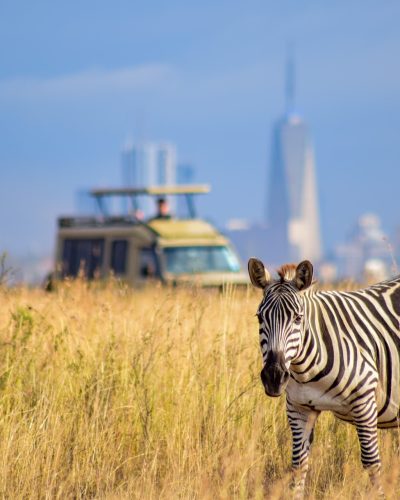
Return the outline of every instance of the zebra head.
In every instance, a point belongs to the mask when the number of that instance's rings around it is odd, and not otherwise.
[[[263,290],[263,298],[257,311],[257,315],[259,322],[260,343],[263,360],[263,368],[261,372],[261,379],[267,395],[274,397],[281,396],[288,382],[290,374],[289,369],[291,361],[300,351],[302,344],[302,337],[304,309],[303,300],[299,292],[308,288],[312,284],[313,266],[309,261],[303,261],[298,266],[292,265],[284,265],[278,271],[280,279],[273,280],[260,260],[251,257],[248,264],[249,275],[253,285]]]

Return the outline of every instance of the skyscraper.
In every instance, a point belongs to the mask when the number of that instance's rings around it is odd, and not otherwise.
[[[176,177],[176,149],[174,145],[170,143],[143,142],[135,144],[127,144],[122,151],[123,181],[125,186],[138,187],[145,187],[151,185],[170,185],[175,183]]]
[[[269,229],[269,243],[268,254],[270,262],[279,263],[308,259],[314,262],[321,258],[321,248],[314,153],[310,135],[307,125],[302,118],[295,110],[294,105],[295,101],[294,62],[290,56],[287,63],[286,82],[286,108],[284,116],[278,120],[273,130],[270,180],[267,207],[267,218]]]
[[[141,142],[136,144],[130,143],[125,146],[122,152],[122,161],[123,183],[125,187],[147,187],[151,185],[163,186],[176,184],[176,149],[174,145],[169,143]],[[154,209],[152,200],[146,199],[142,199],[140,208],[143,209],[146,215],[150,215]],[[174,200],[170,200],[171,206]]]
[[[177,184],[187,185],[193,183],[195,178],[195,168],[191,164],[187,163],[180,163],[177,167]],[[187,205],[187,201],[183,196],[178,196],[176,202],[176,212],[178,216],[183,218],[187,217],[188,210]]]

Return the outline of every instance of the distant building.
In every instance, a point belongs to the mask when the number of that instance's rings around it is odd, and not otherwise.
[[[173,185],[176,181],[176,148],[172,143],[141,142],[139,143],[130,143],[125,146],[122,152],[122,163],[123,185],[127,187],[146,187],[152,185]],[[150,215],[154,209],[151,200],[143,200],[141,208],[146,215]],[[170,199],[171,209],[174,202]]]
[[[192,164],[186,163],[180,163],[177,167],[177,172],[176,176],[177,184],[185,185],[188,184],[193,184],[195,181],[195,169]],[[187,209],[187,205],[186,200],[181,197],[183,196],[178,196],[176,202],[176,212],[179,217],[184,218],[188,216]]]
[[[374,214],[365,214],[359,218],[346,243],[339,246],[336,251],[336,259],[339,277],[350,277],[357,280],[377,281],[382,280],[396,273],[395,266],[395,258],[387,237],[382,228],[380,220],[378,216]]]
[[[276,124],[273,130],[271,149],[271,163],[269,189],[266,206],[265,223],[256,224],[241,220],[228,221],[226,231],[238,250],[242,261],[246,262],[249,257],[254,256],[261,258],[271,268],[277,267],[286,262],[298,262],[307,258],[315,264],[321,261],[322,254],[319,221],[319,211],[313,147],[307,126],[304,121],[294,109],[294,65],[292,60],[288,60],[286,80],[286,113]]]
[[[122,152],[123,181],[125,186],[130,186],[143,187],[151,185],[170,185],[176,183],[176,149],[174,145],[170,143],[145,142],[136,144],[127,144],[124,148]]]
[[[297,262],[307,258],[313,262],[318,262],[322,256],[319,220],[319,210],[313,146],[308,128],[304,121],[294,109],[294,70],[293,61],[289,59],[287,71],[286,113],[276,124],[273,131],[269,195],[267,200],[266,217],[269,229],[269,244],[268,255],[269,261],[278,264],[288,261]]]
[[[176,174],[178,184],[190,184],[194,183],[195,179],[195,169],[191,164],[183,163],[179,163],[177,169],[177,176]]]
[[[265,226],[266,225],[251,223],[244,219],[231,219],[227,224],[224,231],[235,247],[245,268],[247,266],[247,262],[250,257],[258,257],[266,263],[269,263],[268,258],[268,252],[265,250],[269,248],[268,232]]]

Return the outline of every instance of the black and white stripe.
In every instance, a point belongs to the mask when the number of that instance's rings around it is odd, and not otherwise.
[[[260,342],[263,359],[262,379],[267,395],[278,396],[286,390],[287,412],[293,440],[292,463],[297,497],[302,498],[308,465],[308,457],[315,423],[320,411],[331,410],[336,417],[355,425],[360,443],[362,464],[369,471],[372,482],[381,490],[379,483],[380,459],[377,438],[377,428],[394,427],[399,426],[400,386],[400,276],[362,290],[349,292],[333,291],[311,291],[313,269],[311,263],[304,261],[297,266],[285,265],[278,272],[280,279],[272,280],[261,262],[256,259],[249,259],[249,272],[252,283],[263,290],[263,298],[257,312],[260,325]]]

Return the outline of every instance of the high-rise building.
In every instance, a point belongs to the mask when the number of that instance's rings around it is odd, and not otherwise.
[[[195,176],[195,169],[191,164],[185,163],[179,163],[177,169],[177,183],[180,184],[191,184],[194,182]]]
[[[295,111],[294,102],[294,64],[293,59],[289,57],[287,65],[286,86],[286,110],[284,115],[276,124],[273,131],[270,181],[266,216],[269,229],[269,243],[267,253],[269,261],[278,264],[288,261],[299,261],[305,259],[315,262],[321,259],[321,247],[319,221],[319,212],[313,147],[308,127],[300,115]]]
[[[391,246],[389,239],[382,228],[380,219],[376,214],[368,213],[360,217],[347,239],[345,243],[338,246],[335,253],[338,274],[340,278],[346,278],[351,277],[358,280],[369,280],[376,282],[387,278],[392,274],[397,274],[394,250]]]
[[[151,185],[163,186],[176,184],[176,149],[174,145],[170,143],[140,142],[142,143],[128,143],[124,148],[122,152],[122,160],[123,182],[124,186],[129,187],[147,187]],[[145,211],[145,215],[150,215],[154,208],[152,205],[152,200],[143,199],[141,209]],[[173,205],[173,199],[169,202]]]
[[[195,179],[195,169],[192,164],[186,163],[179,163],[177,167],[177,184],[185,185],[189,184],[193,184]],[[179,195],[176,200],[176,212],[179,217],[184,218],[188,216],[188,211],[187,202],[185,198]]]
[[[132,144],[130,143],[125,146],[122,152],[123,176],[123,181],[125,186],[145,187],[151,185],[170,185],[175,183],[176,177],[176,149],[174,145],[170,143],[164,143],[142,142],[144,143]]]

